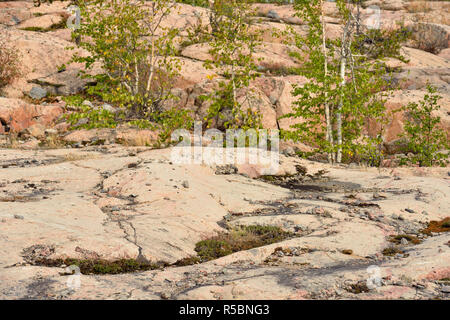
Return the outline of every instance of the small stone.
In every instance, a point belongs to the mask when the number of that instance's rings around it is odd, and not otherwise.
[[[373,195],[373,199],[386,199],[387,197],[388,196],[384,193],[375,192]]]
[[[118,111],[118,109],[114,107],[109,104],[106,104],[106,103],[102,105],[101,108],[102,109],[112,113],[117,113]]]
[[[161,296],[161,298],[166,300],[170,298],[170,294],[163,292],[162,292],[160,296]]]
[[[415,213],[415,211],[411,209],[407,208],[406,207],[405,211],[411,213]]]
[[[92,108],[94,107],[92,103],[88,100],[84,100],[82,103],[82,105],[88,106],[88,107]]]
[[[28,95],[32,98],[38,100],[39,100],[47,96],[47,90],[39,86],[35,86],[29,91]]]
[[[81,119],[77,122],[75,126],[81,126],[89,123],[89,119],[87,118],[83,118]]]
[[[14,217],[15,219],[19,219],[22,220],[25,218],[23,216],[15,214]]]
[[[350,249],[345,249],[341,251],[342,253],[348,255],[352,255],[353,253],[354,252]]]
[[[280,17],[276,11],[272,10],[271,10],[267,13],[267,17],[272,19],[279,20],[280,20]]]
[[[189,182],[186,180],[182,182],[182,186],[185,188],[189,188]]]
[[[33,137],[37,138],[41,138],[45,136],[45,128],[43,125],[39,124],[36,124],[32,125],[25,130],[26,132],[27,133]]]
[[[441,292],[446,293],[450,293],[450,286],[446,285],[448,286],[444,286],[441,288]]]
[[[47,129],[46,128],[45,133],[51,135],[55,135],[59,132],[55,129]]]
[[[408,240],[404,238],[401,239],[401,244],[403,245],[407,245],[408,244]]]
[[[291,156],[295,155],[295,152],[293,148],[289,146],[290,147],[288,147],[281,152],[286,156]]]

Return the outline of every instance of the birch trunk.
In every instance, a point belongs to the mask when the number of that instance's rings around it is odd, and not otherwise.
[[[326,126],[326,138],[332,148],[334,147],[334,141],[331,124],[330,114],[330,110],[328,102],[328,95],[327,88],[325,88],[325,100],[324,106],[325,110]],[[325,23],[324,19],[323,0],[321,0],[321,13],[322,35],[322,47],[324,58],[324,74],[325,78],[324,81],[326,86],[326,78],[328,75],[328,58],[326,45]],[[331,163],[334,161],[335,157],[334,152],[328,152],[328,162]]]
[[[342,116],[341,112],[343,105],[343,97],[341,96],[340,102],[338,107],[338,111],[336,115],[337,131],[337,138],[338,148],[336,160],[337,163],[341,163],[342,159],[342,140],[343,142],[342,135]],[[341,81],[341,89],[345,84],[345,80],[346,62],[347,62],[345,57],[344,55],[341,59],[340,73]]]
[[[345,85],[345,79],[347,64],[347,36],[349,25],[348,27],[348,23],[344,28],[342,37],[341,50],[340,73],[341,82],[340,84],[341,90]],[[336,160],[337,164],[342,162],[342,141],[343,143],[342,134],[342,110],[344,97],[341,93],[340,101],[337,112],[336,116],[337,132],[337,140],[338,148],[337,153]]]

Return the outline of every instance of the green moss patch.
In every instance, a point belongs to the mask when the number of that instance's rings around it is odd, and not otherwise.
[[[226,233],[221,233],[209,239],[203,240],[197,243],[195,249],[201,262],[203,262],[219,258],[233,253],[279,242],[294,236],[294,234],[289,232],[284,231],[280,228],[275,226],[268,226],[252,225],[250,226],[244,226],[235,228]]]
[[[123,259],[112,261],[103,260],[99,259],[95,260],[91,260],[85,259],[85,260],[69,258],[63,259],[49,259],[45,258],[37,260],[33,263],[35,265],[51,267],[57,267],[75,265],[79,267],[82,274],[117,274],[137,272],[160,269],[168,265],[169,264],[163,262],[155,263],[149,263],[139,262],[134,259]]]

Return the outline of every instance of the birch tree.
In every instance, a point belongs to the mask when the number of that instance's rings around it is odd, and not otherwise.
[[[226,111],[231,111],[231,119],[225,119],[225,128],[235,127],[250,128],[259,126],[259,118],[258,113],[248,109],[244,112],[238,99],[238,92],[244,90],[247,97],[250,93],[248,88],[251,80],[257,76],[257,68],[254,57],[255,49],[261,42],[259,33],[251,29],[253,15],[249,0],[209,0],[210,8],[209,19],[211,32],[207,42],[211,59],[205,61],[205,67],[210,68],[217,68],[225,79],[218,82],[218,90],[207,97],[212,102],[207,116],[211,119],[225,118]]]
[[[118,103],[144,116],[159,112],[162,102],[170,97],[170,91],[174,77],[178,75],[180,68],[178,60],[174,56],[174,39],[178,32],[176,28],[164,27],[163,22],[175,7],[175,1],[169,0],[157,0],[150,2],[142,0],[79,0],[78,4],[81,11],[82,23],[72,34],[73,38],[80,39],[79,46],[89,51],[89,56],[83,56],[75,55],[72,61],[84,63],[87,70],[91,69],[97,62],[101,64],[103,73],[95,76],[97,80],[97,86],[91,88],[92,93],[100,95],[103,100]]]
[[[293,40],[302,53],[294,54],[302,62],[301,74],[310,80],[306,85],[294,87],[293,95],[299,97],[293,107],[293,112],[285,116],[299,118],[303,120],[293,126],[294,131],[288,130],[282,133],[292,140],[307,142],[316,147],[318,151],[327,153],[329,162],[341,162],[345,159],[362,158],[374,144],[374,138],[379,145],[381,136],[371,137],[365,134],[364,127],[369,120],[382,121],[385,114],[384,104],[390,85],[385,76],[388,71],[383,61],[384,57],[391,56],[401,58],[399,45],[407,36],[402,28],[390,31],[370,30],[361,21],[360,8],[361,0],[336,0],[336,6],[341,24],[340,36],[334,39],[327,38],[323,0],[296,0],[294,7],[297,16],[309,24],[306,36],[293,33]]]

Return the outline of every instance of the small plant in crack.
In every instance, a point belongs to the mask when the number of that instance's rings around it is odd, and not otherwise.
[[[383,248],[382,254],[385,256],[395,256],[397,254],[401,254],[405,253],[401,250],[397,248],[393,247],[389,247],[384,249]]]
[[[212,238],[200,241],[196,245],[195,250],[201,262],[203,262],[219,258],[233,253],[279,242],[289,238],[292,238],[295,234],[287,232],[276,226],[271,226],[252,225],[248,226],[244,226],[236,227],[227,232],[220,233]]]
[[[67,258],[63,259],[59,258],[55,259],[43,258],[34,261],[32,265],[51,267],[58,267],[71,265],[75,265],[79,267],[81,273],[86,275],[91,274],[117,274],[139,272],[164,268],[170,264],[163,262],[158,262],[154,263],[148,262],[140,262],[135,259],[122,259],[111,261],[100,259],[81,259]]]

